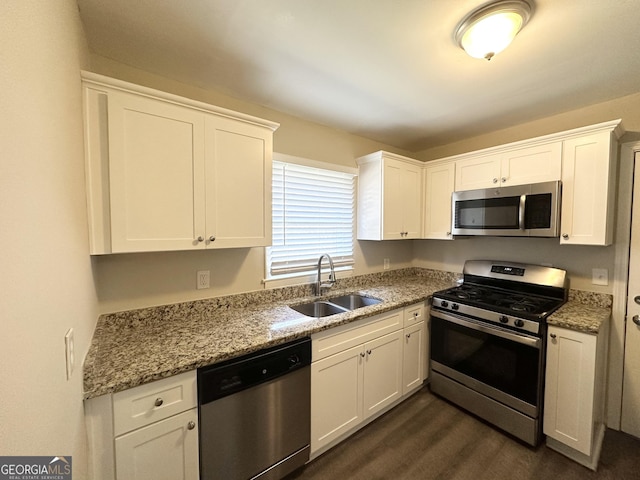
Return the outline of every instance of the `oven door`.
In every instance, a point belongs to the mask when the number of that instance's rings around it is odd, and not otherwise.
[[[445,312],[431,310],[431,366],[432,370],[481,394],[533,418],[538,418],[542,390],[543,352],[541,339]]]

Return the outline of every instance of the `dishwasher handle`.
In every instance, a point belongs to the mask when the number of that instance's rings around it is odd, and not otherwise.
[[[198,392],[199,404],[202,405],[266,382],[273,380],[281,376],[311,365],[311,340],[308,336],[291,342],[255,352],[232,360],[198,369]]]

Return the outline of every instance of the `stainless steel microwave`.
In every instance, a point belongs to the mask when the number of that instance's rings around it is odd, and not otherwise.
[[[461,235],[555,237],[559,237],[559,220],[561,189],[561,181],[556,181],[507,187],[500,187],[468,191],[454,192],[452,199],[452,235]]]

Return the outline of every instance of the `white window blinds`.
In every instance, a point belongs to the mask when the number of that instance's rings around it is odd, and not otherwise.
[[[273,246],[266,249],[269,274],[272,276],[314,270],[320,255],[327,253],[331,256],[336,267],[353,265],[355,176],[348,173],[274,161],[273,166]]]

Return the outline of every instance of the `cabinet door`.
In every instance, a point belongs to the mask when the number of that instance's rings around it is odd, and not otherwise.
[[[510,151],[502,155],[500,184],[503,186],[509,186],[551,181],[556,181],[561,179],[562,151],[562,142],[556,142],[550,144],[524,148],[516,150]]]
[[[611,135],[609,131],[565,141],[563,147],[562,181],[563,185],[560,244],[607,245],[612,243],[614,197],[615,191],[615,162],[611,157]]]
[[[429,167],[425,167],[425,184],[424,182],[425,196],[424,207],[425,209],[423,238],[434,239],[444,239],[451,240],[452,210],[451,200],[454,189],[455,176],[455,162],[450,162],[445,164]]]
[[[180,250],[204,248],[204,242],[196,240],[205,233],[204,156],[204,114],[195,110],[164,102],[121,92],[112,92],[108,97],[109,167],[112,253],[122,252]]]
[[[144,479],[165,480],[197,480],[199,476],[198,441],[198,429],[197,408],[188,411],[139,429],[115,439],[116,465],[116,479],[121,480],[140,480]]]
[[[313,363],[311,367],[311,453],[315,452],[358,425],[363,421],[363,357],[364,353],[362,344]]]
[[[592,432],[594,420],[594,396],[596,349],[597,336],[555,327],[549,327],[548,334],[545,397],[543,430],[545,434],[586,455],[591,455],[592,441]]]
[[[499,185],[501,162],[501,155],[498,154],[455,161],[455,190],[460,191],[487,188]]]
[[[402,396],[402,363],[403,359],[402,348],[403,330],[398,331],[381,337],[365,344],[364,387],[364,414],[366,418],[384,409]]]
[[[400,239],[404,238],[404,192],[403,190],[405,181],[404,164],[400,161],[385,159],[383,171],[383,220],[382,224],[384,240],[396,239]]]
[[[426,360],[424,357],[425,347],[424,349],[425,335],[425,322],[420,322],[404,329],[403,362],[403,395],[418,388],[422,385],[424,377],[424,370],[426,367]]]
[[[265,246],[271,245],[271,188],[272,166],[272,131],[266,128],[216,116],[206,116],[206,242],[208,248],[219,248]]]
[[[405,233],[403,238],[407,239],[420,238],[422,222],[421,219],[422,211],[421,207],[422,201],[422,171],[421,167],[409,164],[405,164],[402,174],[402,209],[403,229]]]

